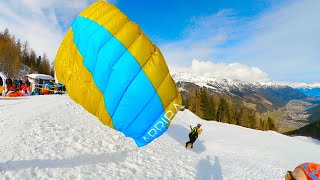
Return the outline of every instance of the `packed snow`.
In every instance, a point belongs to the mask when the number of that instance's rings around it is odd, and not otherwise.
[[[126,137],[121,133],[102,125],[98,119],[73,102],[67,95],[50,95],[16,98],[0,98],[0,179],[199,179],[228,180],[241,179],[245,180],[254,179],[284,179],[285,171],[294,169],[298,164],[311,161],[320,163],[320,142],[311,138],[301,137],[288,137],[272,131],[264,132],[227,124],[202,120],[187,110],[178,113],[167,132],[162,136],[143,148],[137,148],[133,140]],[[193,149],[186,149],[184,145],[188,139],[189,125],[195,125],[200,122],[204,131],[194,145]]]

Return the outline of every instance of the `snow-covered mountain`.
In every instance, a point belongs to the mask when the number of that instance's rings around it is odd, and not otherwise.
[[[292,86],[281,83],[265,82],[246,82],[238,80],[224,79],[223,78],[211,77],[202,76],[191,73],[184,72],[182,71],[177,71],[173,70],[172,69],[171,74],[173,78],[176,82],[188,82],[193,83],[199,86],[206,87],[220,92],[224,90],[229,91],[234,88],[238,88],[238,89],[242,90],[248,87],[251,87],[252,89],[265,88],[281,88],[294,87],[292,84]]]
[[[245,82],[237,80],[222,79],[213,77],[206,77],[184,72],[180,71],[176,71],[172,70],[171,73],[173,78],[179,86],[179,90],[183,93],[183,92],[188,93],[190,89],[194,89],[202,87],[206,87],[212,93],[219,95],[221,95],[238,102],[240,101],[248,103],[252,103],[257,105],[257,111],[263,112],[273,110],[279,107],[285,106],[290,100],[301,99],[305,99],[307,96],[293,88],[287,85],[269,82],[268,83],[256,82]]]
[[[294,83],[296,84],[291,84],[292,87],[297,88],[306,88],[304,89],[309,88],[309,89],[316,88],[320,88],[320,83],[315,83],[311,84],[305,83]]]
[[[143,148],[137,148],[134,141],[120,133],[105,126],[95,117],[76,104],[66,95],[53,95],[51,96],[37,96],[7,99],[0,97],[0,179],[133,179],[195,179],[204,180],[208,179],[221,180],[261,180],[265,179],[282,180],[286,171],[294,169],[298,164],[309,161],[320,162],[320,142],[311,138],[299,137],[290,137],[271,131],[259,131],[222,123],[202,120],[187,110],[178,113],[172,122],[168,131],[162,136]],[[186,149],[184,145],[188,138],[189,126],[202,122],[203,132],[194,145],[194,149]]]
[[[305,83],[294,83],[296,84],[291,84],[291,86],[300,92],[308,96],[316,98],[320,98],[320,83],[309,84]]]
[[[296,88],[297,90],[306,95],[311,97],[320,98],[320,87],[316,87],[318,88]]]

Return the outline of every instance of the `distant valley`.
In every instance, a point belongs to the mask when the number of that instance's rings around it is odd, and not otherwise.
[[[172,75],[178,86],[183,98],[190,97],[189,94],[201,88],[205,88],[209,94],[213,96],[217,99],[221,98],[225,98],[230,101],[232,101],[236,108],[244,106],[255,111],[260,114],[259,117],[266,119],[270,117],[275,120],[279,132],[285,132],[301,128],[317,120],[320,116],[320,105],[318,105],[320,97],[320,88],[316,87],[312,88],[296,87],[287,85],[272,83],[254,83],[210,77],[209,78],[183,72],[179,72],[173,71]]]

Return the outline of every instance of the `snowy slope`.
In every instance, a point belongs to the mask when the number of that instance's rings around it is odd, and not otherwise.
[[[133,141],[119,133],[104,126],[93,116],[71,101],[67,95],[54,95],[8,99],[0,98],[0,179],[212,179],[216,180],[227,179],[283,179],[285,170],[292,169],[300,163],[308,161],[320,162],[320,142],[309,138],[292,138],[271,131],[267,132],[258,131],[221,123],[203,121],[187,110],[178,113],[167,133],[144,148],[138,149]],[[195,125],[199,122],[203,124],[204,131],[195,144],[193,149],[185,149],[184,144],[187,140],[189,125]]]

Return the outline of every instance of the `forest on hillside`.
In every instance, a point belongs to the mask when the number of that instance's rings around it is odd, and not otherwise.
[[[210,94],[207,89],[202,87],[203,88],[197,89],[187,93],[183,98],[183,104],[187,110],[188,109],[203,119],[211,121],[212,120],[241,126],[254,129],[263,130],[272,130],[277,131],[277,128],[273,119],[269,117],[266,119],[262,119],[259,113],[251,109],[249,109],[243,105],[239,109],[232,101],[222,97],[218,97]]]
[[[28,41],[22,43],[20,39],[16,39],[15,36],[10,34],[8,29],[6,29],[2,32],[0,32],[0,71],[4,73],[9,77],[14,77],[18,78],[22,69],[28,69],[29,73],[39,73],[43,74],[54,75],[54,71],[53,66],[50,62],[46,54],[41,55],[37,55],[33,49],[29,47]]]
[[[318,139],[320,140],[320,119],[318,119],[318,120],[308,125],[296,130],[291,131],[286,133],[287,135],[302,136],[308,136],[313,138]]]

